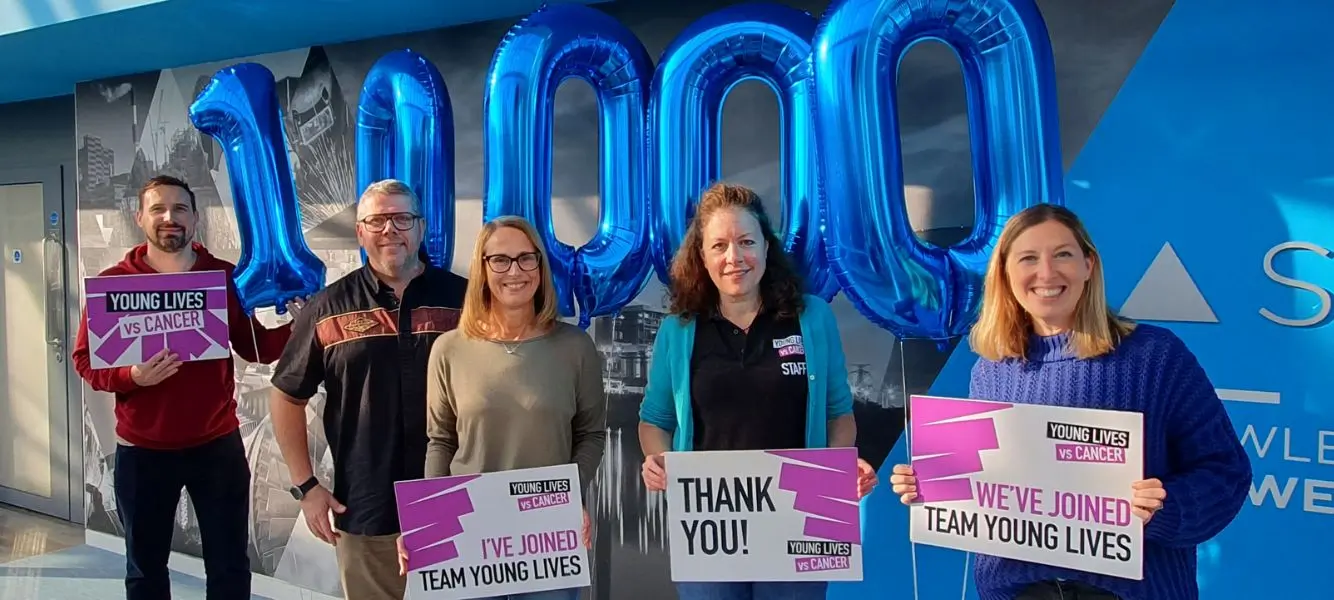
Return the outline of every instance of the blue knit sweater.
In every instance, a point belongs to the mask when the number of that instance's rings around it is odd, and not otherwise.
[[[976,556],[975,577],[980,600],[1012,600],[1022,589],[1035,582],[1060,579],[1078,581],[1110,591],[1125,600],[1195,600],[1199,595],[1196,579],[1196,546],[1218,534],[1235,518],[1248,493],[1252,475],[1249,459],[1223,406],[1200,364],[1179,338],[1164,328],[1141,324],[1111,353],[1091,360],[1078,360],[1067,349],[1068,335],[1030,338],[1028,360],[978,361],[972,370],[970,396],[976,399],[1142,412],[1144,416],[1144,477],[1163,480],[1167,495],[1164,506],[1144,528],[1143,580],[1137,581],[983,555]]]

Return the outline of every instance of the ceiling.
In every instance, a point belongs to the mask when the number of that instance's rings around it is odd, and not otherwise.
[[[544,0],[159,0],[0,0],[0,103],[72,94],[76,83],[99,78],[249,56],[321,44],[329,44],[527,14],[542,5]],[[546,0],[548,4],[567,2],[595,3],[600,0]]]

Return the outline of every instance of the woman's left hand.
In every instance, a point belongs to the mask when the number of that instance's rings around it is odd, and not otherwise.
[[[1133,495],[1131,500],[1132,510],[1146,524],[1150,521],[1155,513],[1163,507],[1167,494],[1160,479],[1153,478],[1132,483]]]
[[[591,549],[592,545],[591,540],[591,520],[586,508],[583,508],[583,515],[582,538],[584,544],[587,549]]]
[[[863,498],[870,493],[878,483],[878,477],[874,469],[863,459],[859,458],[857,462],[858,466],[858,499]]]

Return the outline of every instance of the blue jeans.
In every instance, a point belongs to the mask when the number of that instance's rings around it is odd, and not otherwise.
[[[528,593],[512,594],[504,596],[498,596],[487,599],[477,599],[480,600],[578,600],[581,588],[571,588],[560,590],[551,590],[540,592],[532,592]]]
[[[826,600],[827,582],[762,582],[748,583],[726,582],[709,583],[705,582],[680,582],[676,584],[679,600]]]

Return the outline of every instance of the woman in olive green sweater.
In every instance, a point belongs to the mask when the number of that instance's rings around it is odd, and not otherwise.
[[[606,409],[602,358],[591,338],[579,328],[558,320],[558,308],[549,264],[533,226],[519,217],[501,217],[484,225],[475,248],[464,306],[458,329],[443,334],[435,341],[428,363],[428,446],[425,477],[482,473],[574,463],[578,466],[582,489],[587,490],[604,454],[606,435]],[[564,600],[578,597],[578,589],[508,596],[512,600]],[[589,547],[589,518],[585,511],[584,544]]]

